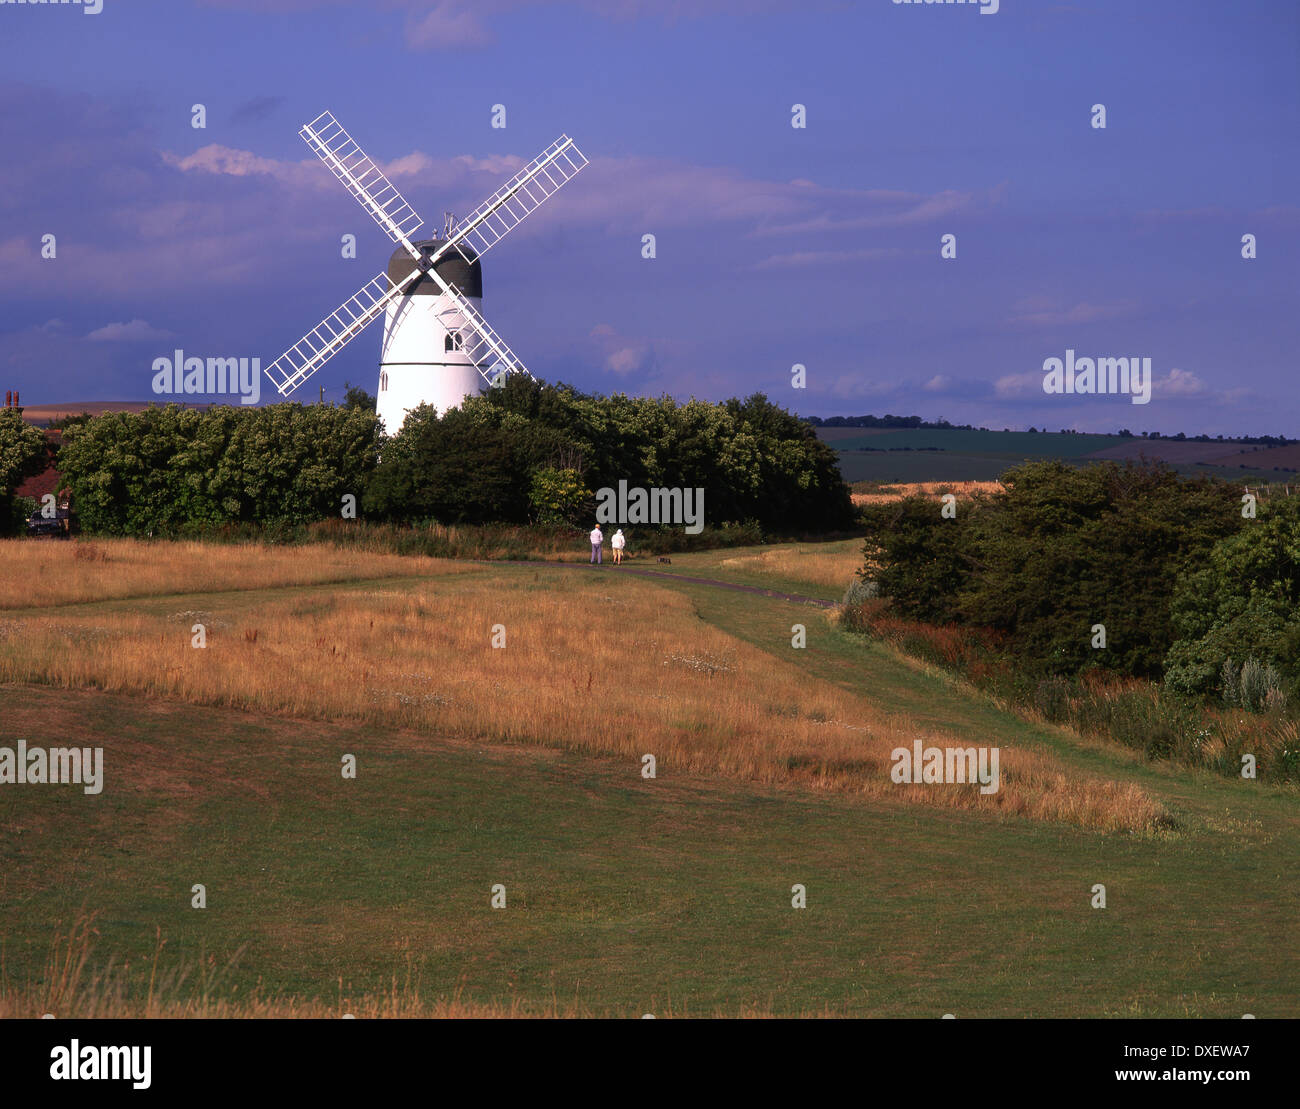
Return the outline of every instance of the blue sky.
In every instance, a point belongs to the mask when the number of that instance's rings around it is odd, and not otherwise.
[[[758,391],[803,414],[909,413],[992,426],[1300,435],[1296,380],[1300,342],[1300,7],[1287,1],[1003,0],[996,15],[973,6],[735,0],[578,2],[382,0],[102,0],[104,9],[0,4],[0,389],[19,388],[26,403],[149,398],[152,359],[172,353],[273,358],[384,266],[392,246],[298,139],[300,125],[330,108],[433,227],[445,208],[464,213],[561,133],[572,135],[593,164],[484,259],[484,314],[536,374],[591,390],[716,399]],[[1151,357],[1155,378],[1152,401],[1042,393],[1043,362],[1072,348],[1079,355]],[[375,325],[314,377],[294,399],[339,398],[346,379],[375,390],[380,333]],[[1258,259],[1241,259],[1241,235],[1257,236]],[[357,260],[341,258],[342,234],[357,235]],[[941,235],[957,236],[957,259],[940,258]],[[791,388],[791,364],[807,366],[806,389]],[[790,127],[792,104],[806,104],[807,128]],[[1093,104],[1106,105],[1107,129],[1091,127]],[[57,258],[40,257],[44,234],[57,236]],[[207,128],[191,127],[193,104],[206,105]],[[640,256],[645,233],[656,235],[657,258]],[[491,128],[496,103],[505,104],[507,127]]]

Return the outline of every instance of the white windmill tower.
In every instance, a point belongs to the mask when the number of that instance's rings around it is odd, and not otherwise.
[[[411,237],[424,221],[328,111],[300,129],[302,138],[398,246],[383,270],[265,370],[281,395],[286,397],[366,327],[385,314],[377,409],[388,433],[397,433],[410,409],[427,402],[443,412],[513,372],[529,372],[481,316],[481,256],[589,163],[570,138],[562,136],[455,226],[448,215],[442,238],[413,241]]]

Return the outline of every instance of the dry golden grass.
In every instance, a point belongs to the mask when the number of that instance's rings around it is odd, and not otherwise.
[[[717,568],[743,573],[803,582],[830,587],[843,588],[851,581],[863,562],[860,542],[855,542],[846,549],[827,549],[826,545],[786,546],[723,557],[716,562]]]
[[[326,544],[283,548],[236,545],[206,545],[195,542],[148,542],[126,539],[62,542],[0,539],[0,609],[39,607],[98,600],[282,586],[324,584],[338,581],[461,572],[464,568],[448,561],[344,549]]]
[[[1049,754],[1009,748],[1001,752],[1001,789],[983,796],[974,785],[895,785],[889,777],[891,751],[921,738],[927,745],[967,747],[959,738],[922,729],[861,697],[811,679],[805,671],[700,622],[686,596],[635,578],[608,584],[594,573],[550,573],[542,585],[523,575],[465,576],[447,584],[398,581],[336,593],[269,595],[252,610],[244,598],[205,597],[210,613],[174,612],[161,603],[89,613],[63,609],[11,614],[0,623],[0,679],[149,695],[303,718],[374,723],[463,738],[539,744],[640,762],[643,753],[655,754],[660,773],[718,774],[763,783],[792,782],[875,797],[1069,822],[1103,829],[1134,830],[1155,827],[1162,810],[1141,790],[1071,773]],[[245,574],[264,555],[272,575],[281,552],[239,549]],[[194,622],[206,624],[207,648],[190,646]],[[505,626],[506,648],[492,647],[494,625]]]
[[[852,493],[852,500],[855,505],[888,503],[917,495],[939,497],[947,493],[954,493],[959,499],[999,492],[1004,488],[999,481],[956,481],[944,482],[899,483],[889,485],[890,492],[862,493]]]

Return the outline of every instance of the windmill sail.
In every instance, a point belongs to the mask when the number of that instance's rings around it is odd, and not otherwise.
[[[410,237],[424,222],[377,166],[327,110],[298,132],[310,147],[394,242],[409,245]]]
[[[420,272],[416,269],[394,286],[386,272],[381,272],[277,359],[265,372],[282,396],[291,393],[370,324],[383,315],[390,303],[397,298]]]
[[[466,242],[480,256],[497,243],[552,196],[588,164],[588,160],[567,135],[563,135],[478,207],[461,220],[459,229],[454,232],[439,255]]]

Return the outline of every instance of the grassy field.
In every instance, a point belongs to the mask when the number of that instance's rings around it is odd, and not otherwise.
[[[342,549],[325,543],[286,548],[206,545],[194,542],[147,542],[131,539],[98,539],[93,542],[17,542],[0,540],[0,565],[5,570],[0,580],[0,610],[73,604],[86,601],[174,595],[199,591],[210,593],[245,589],[252,573],[264,587],[323,585],[369,577],[387,578],[458,572],[464,567],[448,561]]]
[[[734,583],[839,602],[861,562],[862,539],[851,539],[822,543],[782,544],[765,547],[724,549],[674,554],[670,564],[661,564],[651,559],[639,560],[632,565],[666,575],[707,577]]]
[[[0,740],[104,746],[107,784],[98,797],[69,786],[0,789],[0,1014],[179,1013],[453,1015],[804,1013],[910,1016],[1296,1016],[1300,971],[1294,945],[1300,817],[1295,790],[1192,774],[1011,716],[945,677],[839,631],[822,611],[772,598],[603,569],[433,564],[422,574],[378,577],[370,559],[351,583],[186,587],[139,598],[5,607],[1,637]],[[1000,745],[1038,808],[878,787],[881,751],[915,735]],[[854,544],[675,556],[670,573],[797,584],[827,593]],[[187,645],[195,612],[215,628],[204,651]],[[660,752],[656,779],[641,777],[641,753]],[[790,626],[807,625],[808,647],[791,650]],[[506,624],[507,649],[489,647],[492,624]],[[207,886],[208,908],[189,907],[193,883]],[[1108,908],[1090,908],[1093,884],[1106,884]],[[791,908],[793,884],[807,886],[808,909]],[[340,775],[343,754],[357,756],[356,780]],[[493,884],[506,886],[506,908],[489,907]]]
[[[426,560],[438,573],[424,579],[334,584],[323,594],[307,586],[38,608],[0,611],[0,680],[122,692],[334,722],[370,723],[452,737],[546,745],[637,761],[650,752],[667,772],[714,773],[762,783],[793,781],[896,800],[900,793],[888,778],[889,752],[918,738],[928,744],[958,746],[958,737],[922,730],[849,691],[809,686],[792,658],[774,658],[712,627],[701,627],[689,601],[639,577],[613,583],[603,569],[581,568],[567,574]],[[1136,831],[1154,826],[1164,815],[1145,795],[1093,778],[1068,777],[1047,752],[1015,750],[1001,757],[1002,786],[996,793],[931,785],[901,792],[908,801],[1021,813]],[[54,577],[69,545],[40,543]],[[249,581],[260,583],[254,547],[243,549]],[[203,627],[205,647],[194,646],[194,627]],[[278,560],[267,573],[280,577]]]

